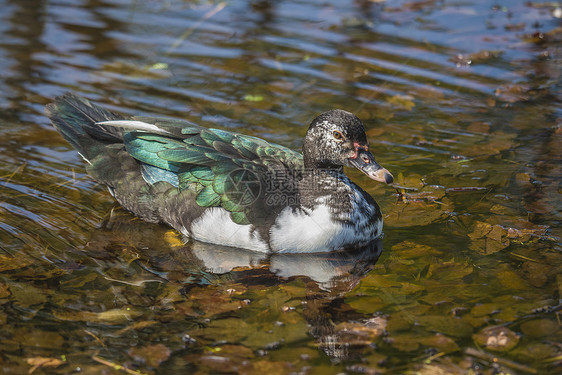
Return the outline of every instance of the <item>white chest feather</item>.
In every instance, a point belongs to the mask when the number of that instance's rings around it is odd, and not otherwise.
[[[302,209],[293,211],[290,207],[284,209],[278,217],[275,224],[271,229],[270,245],[273,252],[289,253],[310,252],[323,252],[337,250],[352,246],[363,246],[376,238],[382,233],[382,219],[374,222],[360,213],[360,202],[354,201],[354,208],[345,218],[339,217],[345,221],[333,220],[329,206],[323,203],[319,204],[312,209]]]
[[[239,247],[262,252],[268,252],[269,248],[254,229],[252,225],[242,225],[234,223],[230,217],[230,213],[220,207],[214,207],[206,210],[201,217],[193,221],[190,233],[183,233],[197,240],[209,243],[235,247]]]

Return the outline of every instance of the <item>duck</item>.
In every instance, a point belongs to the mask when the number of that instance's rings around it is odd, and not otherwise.
[[[148,222],[167,224],[189,239],[232,248],[241,248],[264,253],[317,253],[352,250],[366,246],[381,237],[383,225],[382,212],[374,198],[351,180],[344,172],[344,167],[357,168],[373,180],[390,184],[394,181],[392,174],[377,163],[369,148],[364,125],[356,115],[338,108],[322,113],[312,120],[304,138],[302,153],[256,137],[216,128],[207,128],[186,120],[145,116],[126,116],[107,110],[76,94],[66,93],[45,106],[45,111],[53,126],[84,160],[88,174],[96,181],[107,186],[110,193],[122,207]]]

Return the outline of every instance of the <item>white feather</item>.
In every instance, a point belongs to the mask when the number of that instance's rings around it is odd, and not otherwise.
[[[201,217],[193,221],[191,226],[190,235],[193,239],[209,243],[226,246],[239,247],[262,252],[269,252],[269,248],[266,242],[262,240],[259,234],[252,225],[241,225],[233,222],[228,211],[220,207],[213,207],[206,210]]]
[[[117,127],[134,130],[150,132],[154,132],[162,134],[170,134],[170,132],[160,128],[156,125],[140,121],[128,120],[116,120],[112,121],[105,121],[95,123],[98,125]]]
[[[313,210],[305,209],[295,211],[290,207],[285,208],[279,215],[271,231],[270,241],[273,252],[314,252],[329,251],[329,246],[334,237],[341,231],[341,224],[332,221],[329,209],[326,205],[318,205]]]
[[[79,156],[81,156],[84,161],[87,162],[89,165],[93,165],[92,164],[82,153],[78,152]]]
[[[363,216],[361,211],[369,204],[356,192],[352,201],[353,209],[347,220],[348,224],[333,219],[329,206],[324,203],[324,199],[319,199],[319,204],[312,209],[294,210],[290,207],[285,208],[278,216],[275,224],[270,231],[270,245],[273,252],[288,253],[302,253],[325,252],[339,250],[351,245],[360,246],[368,243],[380,236],[382,229],[382,219],[372,223],[363,222],[370,219]],[[365,228],[361,230],[357,228]]]

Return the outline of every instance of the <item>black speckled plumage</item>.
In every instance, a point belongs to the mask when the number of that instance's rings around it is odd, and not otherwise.
[[[312,122],[304,141],[303,154],[253,137],[217,129],[208,129],[186,121],[148,117],[125,117],[103,109],[74,94],[64,94],[46,107],[46,112],[55,127],[86,161],[88,173],[96,180],[106,185],[113,196],[124,207],[147,221],[166,223],[188,236],[202,241],[268,252],[313,252],[337,250],[362,246],[378,237],[381,231],[382,217],[378,206],[372,197],[348,179],[343,172],[343,166],[357,167],[375,180],[391,183],[393,176],[376,163],[368,148],[363,124],[356,116],[341,110],[333,110],[320,115]]]

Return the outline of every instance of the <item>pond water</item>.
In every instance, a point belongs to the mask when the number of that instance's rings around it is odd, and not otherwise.
[[[257,374],[403,374],[558,374],[562,363],[560,301],[562,290],[561,218],[562,92],[560,83],[562,26],[561,2],[466,0],[248,1],[0,0],[0,325],[0,372],[6,374],[121,374],[234,373]],[[263,258],[260,254],[191,242],[184,244],[177,233],[165,226],[144,223],[119,207],[105,189],[87,176],[81,158],[50,125],[43,108],[52,98],[70,90],[120,113],[166,116],[258,136],[297,150],[312,117],[328,109],[341,108],[354,112],[364,121],[373,154],[396,178],[392,187],[376,183],[354,170],[348,174],[379,202],[385,217],[384,240],[361,253]]]

